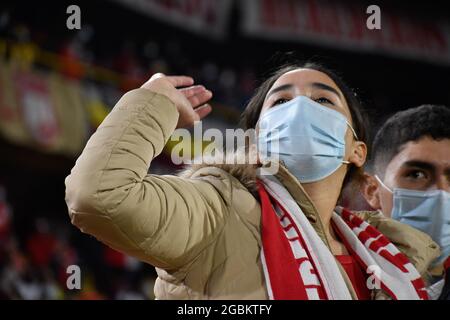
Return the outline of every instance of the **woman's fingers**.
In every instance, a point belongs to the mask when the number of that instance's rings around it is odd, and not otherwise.
[[[199,119],[203,119],[206,116],[212,111],[212,107],[208,104],[205,104],[198,107],[195,109],[193,110],[198,114],[199,118]]]
[[[203,86],[199,85],[193,86],[194,82],[193,78],[186,76],[167,76],[161,73],[153,75],[150,80],[143,84],[142,87],[167,96],[177,107],[179,114],[177,128],[184,127],[191,127],[196,121],[200,120],[210,113],[212,109],[206,102],[212,98],[212,92],[208,90]]]
[[[194,84],[194,80],[192,77],[186,76],[165,76],[165,77],[173,86],[177,88],[178,87],[192,86]]]
[[[150,79],[150,81],[155,80],[160,78],[164,78],[166,80],[175,87],[180,87],[191,86],[194,84],[194,80],[192,77],[180,75],[181,76],[166,76],[165,74],[161,73],[155,73]]]
[[[193,107],[195,108],[196,107],[204,104],[211,99],[213,95],[211,91],[204,89],[205,90],[201,90],[195,94],[187,98],[192,106]]]
[[[184,96],[189,99],[189,98],[206,90],[204,86],[200,85],[197,85],[189,87],[180,89],[178,90],[182,93],[183,93]]]

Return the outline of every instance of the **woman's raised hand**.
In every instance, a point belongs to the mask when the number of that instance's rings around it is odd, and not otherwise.
[[[176,106],[179,112],[179,118],[177,128],[193,126],[195,121],[201,120],[203,118],[211,112],[211,106],[207,103],[212,97],[212,92],[208,90],[202,85],[194,85],[194,81],[193,78],[186,76],[167,76],[161,73],[157,73],[150,78],[146,83],[142,85],[142,88],[148,89],[154,92],[162,94],[168,97]]]

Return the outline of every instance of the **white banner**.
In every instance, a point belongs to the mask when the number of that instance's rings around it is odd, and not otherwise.
[[[170,23],[191,31],[203,34],[210,37],[216,38],[221,37],[225,34],[230,11],[233,0],[114,0],[117,2],[122,3],[133,9],[145,14],[149,15],[164,22]]]
[[[439,63],[450,64],[450,26],[448,21],[429,21],[417,19],[413,20],[409,17],[389,12],[381,7],[381,30],[369,30],[366,23],[370,15],[363,6],[336,1],[316,0],[246,0],[240,2],[243,15],[243,30],[247,35],[274,40],[293,41],[338,47],[346,49],[363,50],[387,54]]]
[[[51,94],[47,78],[42,75],[35,74],[30,72],[19,73],[15,74],[15,80],[21,104],[23,120],[31,135],[36,142],[43,146],[50,147],[55,145],[61,132],[54,104],[52,100]]]

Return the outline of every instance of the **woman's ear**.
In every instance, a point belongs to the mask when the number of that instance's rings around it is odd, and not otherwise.
[[[259,156],[258,149],[256,143],[251,143],[248,149],[249,164],[255,164],[259,166],[261,165],[261,161]]]
[[[367,147],[365,143],[360,141],[356,141],[353,143],[353,147],[350,155],[348,161],[355,165],[357,167],[362,167],[364,164],[366,160],[367,154]]]
[[[381,208],[381,204],[379,190],[379,185],[375,178],[371,175],[367,173],[364,173],[363,182],[361,185],[361,192],[364,197],[369,205],[374,209],[376,210],[380,210]]]

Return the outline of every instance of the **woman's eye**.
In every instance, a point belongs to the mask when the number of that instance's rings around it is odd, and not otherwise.
[[[322,97],[320,98],[314,99],[314,101],[320,104],[330,104],[334,105],[333,104],[329,99]]]
[[[271,105],[273,106],[285,103],[289,101],[289,99],[284,98],[280,98],[276,100],[275,100],[273,104]]]

